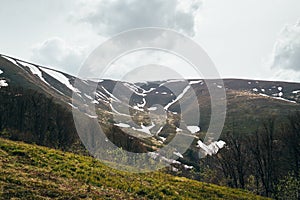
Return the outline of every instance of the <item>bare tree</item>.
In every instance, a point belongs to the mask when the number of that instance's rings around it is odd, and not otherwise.
[[[288,131],[284,141],[288,143],[285,145],[289,147],[289,151],[291,155],[291,158],[293,169],[292,169],[297,178],[300,178],[299,176],[300,164],[300,113],[298,112],[295,114],[290,116],[289,119],[290,130]]]
[[[274,147],[274,143],[275,123],[275,119],[271,119],[264,123],[263,122],[263,127],[261,131],[256,131],[254,136],[252,140],[252,144],[250,148],[251,151],[253,156],[255,167],[256,165],[257,173],[259,176],[264,189],[264,192],[266,196],[270,196],[273,192],[274,183],[276,182],[275,162],[274,155],[275,154]]]

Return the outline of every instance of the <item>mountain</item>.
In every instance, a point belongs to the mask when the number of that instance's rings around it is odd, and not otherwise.
[[[72,111],[81,113],[82,121],[88,120],[92,121],[96,120],[100,124],[108,139],[118,146],[132,152],[145,152],[154,151],[169,143],[177,134],[186,135],[194,140],[189,150],[184,154],[174,150],[175,159],[170,161],[178,168],[191,168],[196,165],[199,151],[206,155],[216,153],[224,146],[222,141],[212,141],[208,144],[204,144],[204,137],[207,131],[211,115],[211,108],[210,95],[207,83],[212,84],[215,90],[222,89],[226,90],[227,106],[226,119],[223,132],[229,131],[234,123],[241,134],[250,132],[256,128],[266,116],[276,116],[282,119],[292,112],[300,109],[300,83],[294,83],[270,81],[230,79],[224,79],[224,87],[219,84],[220,80],[175,80],[157,81],[142,83],[133,83],[111,80],[83,80],[62,72],[4,55],[0,55],[0,129],[2,133],[2,137],[14,140],[18,140],[68,151],[78,152],[82,154],[88,154],[81,142],[83,138],[77,134],[76,125],[73,118]],[[193,121],[193,111],[200,109],[200,124],[187,124],[179,126],[182,122],[181,115],[187,116],[187,119]],[[196,104],[192,94],[196,94]],[[177,91],[176,96],[170,87]],[[187,106],[181,107],[180,101]],[[105,145],[105,141],[101,141],[101,145]],[[174,162],[177,158],[181,162]],[[117,94],[113,91],[118,88]],[[219,99],[220,103],[225,99]],[[226,114],[220,112],[220,116]]]

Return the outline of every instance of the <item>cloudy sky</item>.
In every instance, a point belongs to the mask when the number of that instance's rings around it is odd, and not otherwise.
[[[294,0],[54,0],[48,1],[32,0],[22,1],[12,0],[8,1],[0,0],[1,4],[0,11],[0,53],[9,55],[48,66],[76,75],[81,65],[92,51],[104,41],[121,32],[129,29],[147,27],[161,27],[175,30],[191,38],[203,47],[215,64],[221,76],[225,78],[244,78],[273,80],[300,81],[300,0]],[[186,70],[185,64],[176,60],[173,56],[157,55],[157,53],[146,52],[142,54],[130,55],[126,58],[122,58],[115,66],[122,66],[122,69],[112,67],[105,76],[112,78],[118,78],[134,65],[150,65],[152,58],[156,64],[172,65],[175,71],[183,71],[185,77],[194,77],[195,73],[191,70]],[[148,60],[150,63],[137,63],[141,60]],[[165,63],[156,63],[157,60],[163,60]]]

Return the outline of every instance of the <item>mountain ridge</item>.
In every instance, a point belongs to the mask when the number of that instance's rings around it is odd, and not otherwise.
[[[142,83],[136,83],[120,82],[112,80],[101,80],[97,82],[86,80],[82,80],[62,72],[23,61],[2,55],[0,59],[0,68],[3,72],[0,77],[7,82],[8,86],[0,88],[1,100],[5,105],[0,105],[1,116],[0,121],[0,130],[9,129],[8,139],[19,140],[69,151],[77,151],[83,153],[87,153],[77,133],[73,118],[72,111],[77,110],[83,113],[88,120],[97,119],[103,128],[108,139],[118,146],[132,152],[152,152],[169,143],[175,135],[185,133],[197,138],[186,153],[174,151],[181,164],[191,167],[197,167],[199,151],[204,151],[204,155],[211,152],[218,152],[219,149],[207,152],[197,144],[201,143],[207,133],[211,112],[210,96],[205,82],[209,80],[216,89],[226,90],[227,100],[227,116],[223,133],[231,129],[231,124],[234,120],[242,134],[256,129],[261,122],[262,117],[269,115],[287,116],[290,112],[300,110],[300,83],[293,83],[251,80],[229,79],[224,80],[224,87],[214,83],[215,79],[205,80],[166,81]],[[185,126],[183,130],[179,129],[180,115],[197,109],[201,111],[200,123]],[[165,122],[159,114],[155,127],[151,128],[153,121],[149,118],[149,114],[157,109],[154,104],[161,104],[167,111],[169,119]],[[168,84],[177,87],[179,91],[187,89],[180,99],[184,102],[191,105],[182,110],[174,94],[164,85]],[[124,109],[129,110],[134,117],[121,122],[114,121],[116,116],[125,115]],[[193,91],[196,95],[198,102],[190,102],[190,95]],[[116,85],[120,86],[122,93],[112,94]],[[144,135],[149,136],[149,132],[153,136],[145,139],[137,136]],[[91,110],[92,106],[96,108],[95,114]],[[129,98],[125,95],[131,93],[133,95]],[[137,135],[133,138],[129,133]]]

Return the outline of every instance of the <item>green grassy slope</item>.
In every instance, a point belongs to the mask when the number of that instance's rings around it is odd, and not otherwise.
[[[10,199],[14,198],[18,199],[146,199],[150,198],[159,199],[265,199],[244,191],[222,187],[164,174],[159,172],[144,174],[131,174],[114,170],[107,167],[101,163],[90,157],[86,157],[34,145],[0,139],[0,199]]]

